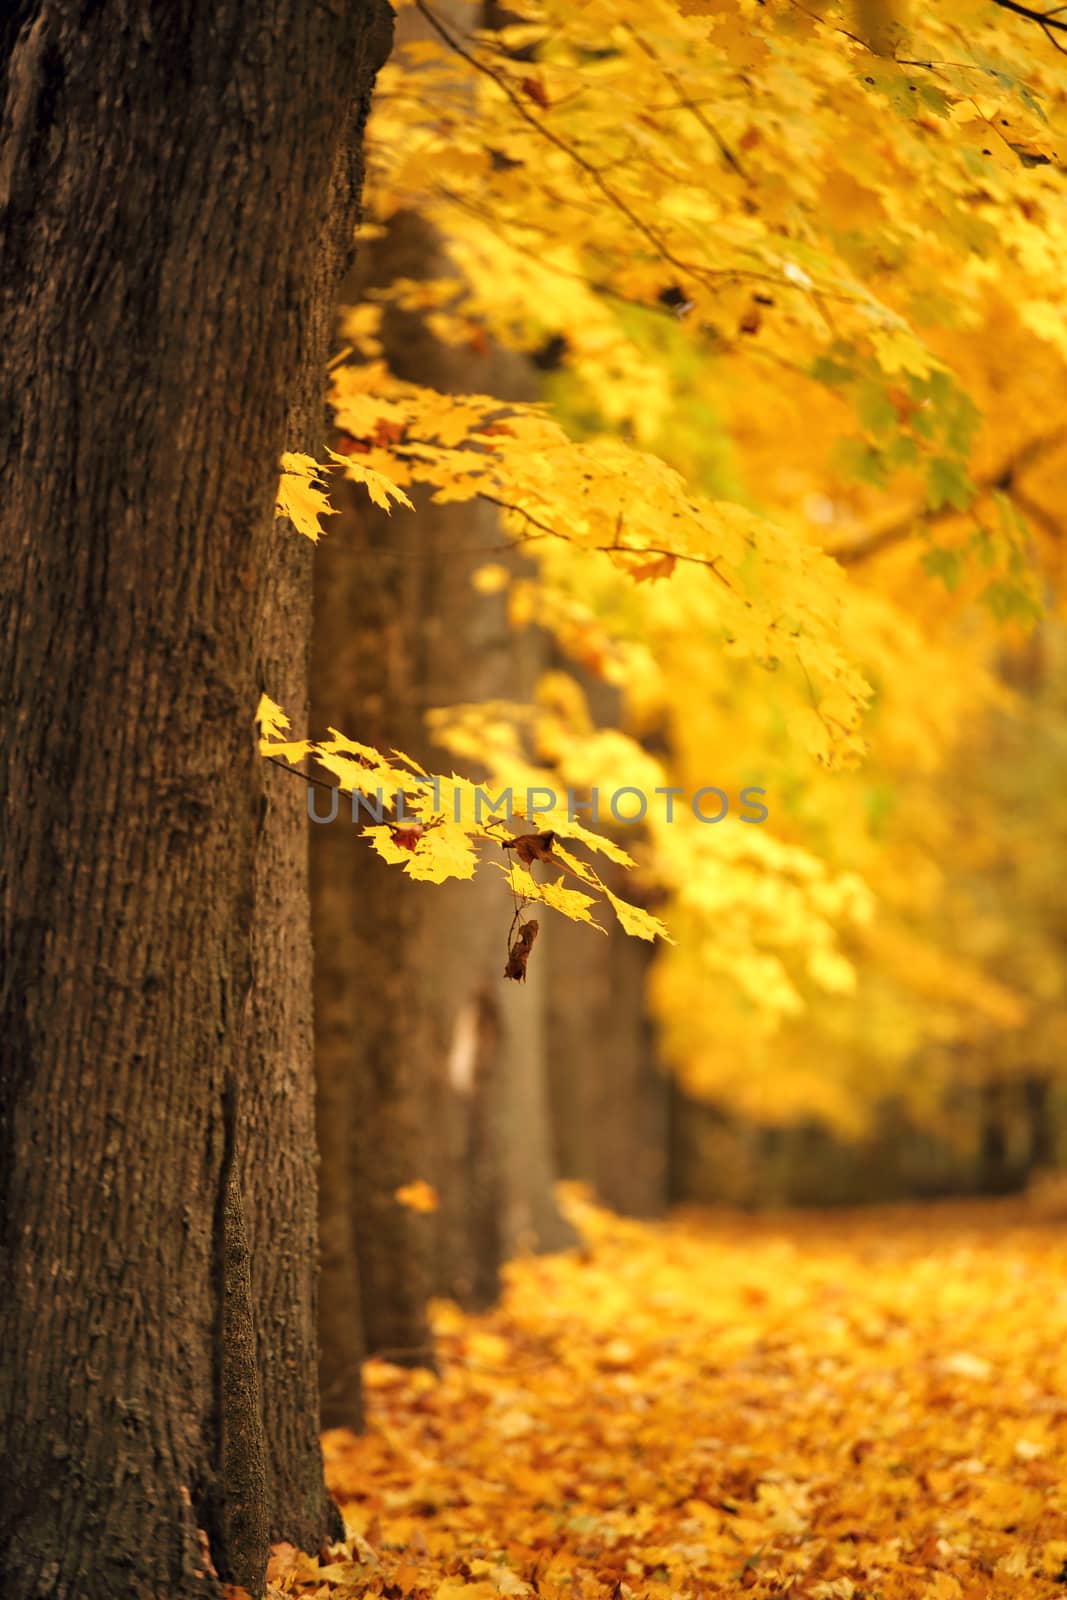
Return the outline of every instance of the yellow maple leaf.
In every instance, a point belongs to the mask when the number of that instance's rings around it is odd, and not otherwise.
[[[621,899],[605,888],[604,892],[612,907],[620,924],[627,933],[652,942],[658,937],[673,945],[674,941],[662,921],[647,911]]]
[[[262,741],[278,741],[284,739],[284,733],[290,726],[290,720],[282,708],[270,699],[266,694],[262,694],[255,714],[254,722],[259,729]]]
[[[605,932],[590,914],[590,908],[595,904],[595,900],[577,890],[566,887],[562,879],[537,885],[538,898],[545,904],[572,920],[587,923],[601,931]]]
[[[468,879],[473,877],[477,866],[477,857],[472,842],[460,825],[449,822],[427,830],[420,840],[417,852],[408,855],[406,870],[408,876],[417,880],[436,884],[451,878]]]
[[[324,531],[320,520],[322,516],[336,514],[336,508],[332,507],[325,492],[313,484],[325,469],[311,457],[301,453],[285,452],[281,457],[282,472],[276,500],[276,515],[287,517],[296,529],[314,542],[318,541]]]
[[[358,458],[328,450],[331,459],[343,467],[346,476],[365,486],[373,503],[391,514],[391,499],[414,511],[413,503],[402,489],[385,474],[362,464]]]

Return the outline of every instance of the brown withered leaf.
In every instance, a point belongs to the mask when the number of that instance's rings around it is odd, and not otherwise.
[[[552,863],[556,860],[552,854],[552,848],[557,836],[552,830],[518,836],[508,841],[502,841],[502,847],[505,851],[514,850],[518,858],[524,865],[529,866],[536,860]]]
[[[538,920],[532,919],[521,927],[509,949],[509,959],[504,971],[504,977],[518,981],[525,981],[527,963],[539,930]]]
[[[419,841],[423,836],[425,829],[421,823],[413,822],[406,825],[390,827],[390,836],[392,841],[397,847],[414,851],[417,847]]]

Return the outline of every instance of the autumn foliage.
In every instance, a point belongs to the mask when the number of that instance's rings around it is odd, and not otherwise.
[[[377,229],[414,210],[438,231],[452,270],[429,280],[397,279],[346,312],[331,397],[342,447],[322,463],[288,455],[278,504],[310,539],[329,530],[328,473],[343,472],[399,520],[425,502],[493,504],[505,538],[532,557],[525,576],[489,561],[476,578],[486,594],[506,591],[513,626],[550,633],[569,668],[546,673],[534,704],[440,705],[429,720],[440,747],[493,784],[547,784],[561,790],[758,785],[769,799],[766,827],[650,817],[642,829],[577,831],[560,811],[527,822],[557,832],[563,873],[511,873],[512,902],[594,922],[605,902],[630,933],[661,940],[652,981],[664,1055],[688,1089],[772,1122],[811,1113],[855,1135],[886,1095],[904,1096],[919,1119],[936,1122],[962,1057],[1058,1070],[1067,1000],[1033,870],[1048,842],[1034,807],[991,848],[1005,810],[992,796],[1001,729],[1031,727],[1029,795],[1060,770],[1054,706],[1009,691],[1004,667],[1035,629],[1059,651],[1067,348],[1061,302],[1067,231],[1062,175],[1067,68],[1061,26],[986,0],[934,7],[713,0],[519,2],[498,28],[421,0],[407,8],[370,127],[368,218]],[[528,352],[548,376],[545,403],[512,404],[487,394],[445,395],[395,376],[383,358],[382,321],[397,309],[421,315],[437,337],[479,357],[491,341]],[[371,842],[410,876],[439,881],[495,859],[469,808],[412,841],[370,829]],[[574,841],[634,870],[626,903],[572,847]],[[619,695],[619,725],[601,727],[587,703],[590,680]],[[433,808],[379,751],[372,757],[427,822]],[[334,780],[359,784],[341,735],[325,748]],[[1021,889],[1012,915],[989,889],[993,871]],[[295,762],[315,752],[298,740],[274,752]]]

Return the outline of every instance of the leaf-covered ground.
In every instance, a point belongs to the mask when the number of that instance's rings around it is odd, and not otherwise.
[[[352,1537],[320,1563],[281,1546],[273,1557],[271,1582],[284,1593],[482,1600],[538,1594],[548,1600],[652,1600],[730,1594],[985,1600],[984,1596],[1067,1596],[1067,1221],[1041,1221],[1018,1205],[946,1206],[814,1217],[713,1215],[652,1226],[622,1222],[575,1202],[585,1250],[516,1264],[501,1308],[479,1318],[439,1309],[440,1378],[372,1362],[369,1373],[370,1433],[327,1435],[328,1472]]]

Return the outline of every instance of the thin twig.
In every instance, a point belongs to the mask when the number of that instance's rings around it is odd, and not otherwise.
[[[1067,22],[1059,18],[1057,14],[1065,8],[1059,5],[1046,12],[1039,11],[1035,8],[1019,3],[1019,0],[994,0],[995,5],[1027,20],[1037,23],[1045,34],[1061,53],[1065,53],[1063,46],[1051,37],[1050,30],[1067,33]]]
[[[278,766],[285,771],[307,783],[315,785],[333,792],[344,792],[340,784],[333,784],[307,774],[279,758],[274,756],[265,755],[265,759]]]
[[[466,48],[439,19],[425,0],[415,0],[416,8],[449,47],[475,70],[487,77],[499,88],[525,122],[578,166],[613,207],[620,212],[649,243],[658,255],[685,277],[691,278],[707,287],[723,277],[730,277],[772,282],[780,288],[789,287],[788,282],[770,273],[735,268],[719,270],[704,267],[680,259],[656,232],[604,178],[600,170],[545,122],[532,114],[504,75]],[[848,302],[859,297],[824,289],[823,293]]]
[[[624,30],[648,58],[653,61],[677,93],[683,105],[712,138],[723,157],[738,175],[745,179],[746,175],[739,160],[715,127],[703,113],[698,104],[690,99],[681,80],[661,59],[652,47],[630,23],[624,23]]]
[[[424,0],[416,0],[416,8],[449,47],[477,71],[490,79],[505,95],[523,120],[579,166],[612,205],[622,213],[664,259],[683,273],[691,272],[691,268],[677,259],[669,250],[655,232],[604,180],[598,169],[547,125],[532,114],[504,76],[468,50],[444,25]]]
[[[530,524],[538,529],[540,537],[551,537],[570,544],[576,551],[611,555],[624,554],[658,556],[710,570],[723,585],[733,592],[733,587],[718,568],[718,558],[708,558],[655,546],[633,546],[617,543],[606,545],[581,545],[568,535],[542,522],[525,508],[483,491],[478,491],[477,497],[504,510],[521,516]],[[529,535],[520,537],[519,545],[534,542],[538,536]]]

